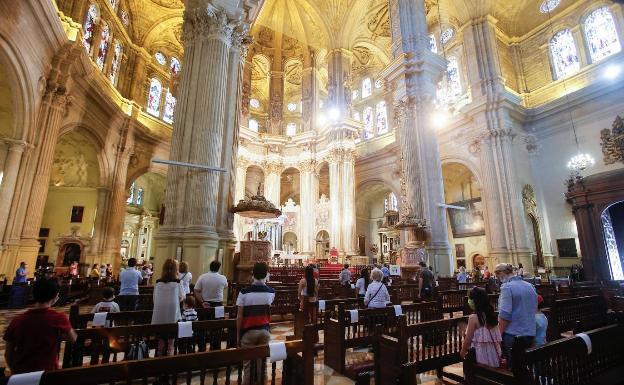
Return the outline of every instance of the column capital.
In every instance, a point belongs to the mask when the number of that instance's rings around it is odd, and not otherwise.
[[[6,145],[8,147],[8,151],[21,153],[26,149],[32,149],[34,146],[26,141],[7,138],[6,138],[2,140]]]
[[[263,167],[267,174],[282,174],[280,173],[284,170],[284,166],[282,163],[274,162],[263,162]]]
[[[64,87],[60,85],[52,84],[47,86],[47,88],[43,97],[44,102],[48,103],[52,107],[58,109],[63,113],[65,112],[67,107],[71,104],[72,98]]]
[[[355,149],[347,148],[335,148],[330,150],[328,155],[327,155],[326,159],[330,164],[334,163],[345,162],[350,162],[354,161],[356,157],[356,153]]]
[[[252,162],[246,158],[242,156],[238,156],[236,166],[241,169],[246,170]]]
[[[182,38],[186,44],[191,44],[195,41],[216,38],[220,39],[229,45],[239,46],[248,39],[248,25],[242,21],[242,17],[233,17],[225,10],[208,3],[209,4],[201,4],[194,7],[188,7],[184,12],[184,18]]]
[[[312,159],[308,160],[306,160],[299,163],[298,166],[300,172],[314,172],[316,168],[316,161]]]

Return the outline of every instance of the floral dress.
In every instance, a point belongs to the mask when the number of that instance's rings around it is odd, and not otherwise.
[[[476,353],[476,359],[478,363],[494,367],[500,367],[501,345],[502,338],[498,327],[494,327],[489,329],[485,326],[481,326],[475,330],[473,338],[472,345],[475,349]]]

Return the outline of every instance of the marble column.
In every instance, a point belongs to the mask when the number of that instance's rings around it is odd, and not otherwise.
[[[264,190],[264,194],[265,198],[279,208],[283,202],[280,202],[281,186],[281,174],[285,167],[280,163],[274,162],[264,164],[265,177]]]
[[[355,192],[355,149],[346,149],[342,152],[341,173],[341,183],[342,187],[341,196],[341,205],[342,249],[349,255],[355,255],[359,254],[357,250],[356,227]]]
[[[111,190],[107,187],[102,186],[97,188],[98,194],[97,208],[94,226],[93,237],[90,246],[89,254],[96,256],[101,254],[103,251],[103,243],[106,236],[107,221],[108,217],[107,213],[109,208],[109,203],[111,192]]]
[[[437,205],[444,202],[443,182],[437,137],[431,119],[436,93],[436,85],[446,65],[444,59],[429,50],[429,38],[424,1],[420,0],[390,0],[390,7],[393,43],[392,49],[395,61],[383,71],[383,75],[387,82],[391,82],[395,107],[395,114],[404,162],[407,201],[411,209],[412,216],[427,223],[426,245],[429,261],[436,272],[443,276],[451,276],[453,269],[452,258],[449,247],[446,211]]]
[[[318,199],[318,180],[315,173],[316,163],[314,160],[307,160],[300,163],[298,167],[301,173],[300,180],[300,193],[301,207],[299,221],[301,235],[300,240],[300,253],[311,254],[315,252],[315,230],[316,208],[316,203]]]
[[[0,243],[4,243],[4,237],[10,210],[17,181],[17,175],[20,168],[22,157],[26,143],[19,141],[7,141],[8,151],[2,168],[3,172],[2,181],[0,185]]]
[[[134,131],[133,124],[130,118],[126,118],[123,124],[121,133],[117,147],[117,154],[112,181],[112,186],[108,213],[106,237],[104,244],[103,258],[106,263],[110,263],[113,267],[114,271],[118,271],[121,264],[120,250],[126,211],[126,203],[128,191],[127,186],[127,174],[129,162],[134,150]]]
[[[342,251],[341,210],[342,197],[341,172],[341,156],[340,151],[332,150],[327,159],[329,167],[330,210],[330,248],[336,248],[339,252]]]
[[[237,154],[238,116],[240,68],[243,55],[233,53],[241,49],[247,37],[247,24],[241,20],[243,9],[231,2],[219,2],[220,7],[207,0],[188,0],[184,11],[183,32],[185,65],[182,71],[170,155],[171,160],[226,168],[227,175],[205,170],[170,166],[167,176],[164,223],[155,239],[156,269],[160,269],[164,260],[175,255],[178,247],[182,248],[182,257],[190,266],[190,270],[198,274],[207,271],[211,261],[220,255],[224,257],[224,271],[228,271],[231,257],[222,251],[233,250],[235,239],[232,233],[233,224],[228,205],[233,203],[234,175]]]

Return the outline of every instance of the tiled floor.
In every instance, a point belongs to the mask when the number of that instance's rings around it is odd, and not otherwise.
[[[350,385],[355,383],[353,381],[337,373],[331,368],[323,364],[323,353],[320,351],[315,363],[315,385]],[[272,340],[279,341],[285,341],[287,335],[293,334],[293,325],[292,321],[281,321],[273,323],[271,328]],[[19,314],[23,313],[26,310],[0,310],[0,333],[4,334],[4,330],[12,319]],[[455,382],[449,381],[440,381],[433,372],[421,375],[417,383],[424,385],[455,384]],[[365,349],[354,351],[347,352],[347,362],[352,362],[372,359],[372,354]],[[4,356],[5,342],[0,337],[0,367],[5,367]],[[462,375],[462,366],[459,364],[445,368],[446,371],[460,375]],[[57,308],[57,310],[69,313],[69,307]],[[83,308],[81,312],[88,312],[90,308]],[[320,340],[322,341],[323,337],[321,332]]]

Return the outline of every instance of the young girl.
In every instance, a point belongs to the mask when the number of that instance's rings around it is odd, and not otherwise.
[[[299,283],[298,288],[300,304],[300,310],[304,311],[304,302],[316,302],[318,295],[318,279],[314,279],[314,268],[312,265],[308,265],[305,269],[304,279],[303,277]]]
[[[469,318],[465,337],[460,355],[464,359],[468,353],[470,348],[474,346],[476,353],[476,359],[478,363],[497,368],[501,366],[501,359],[502,351],[501,346],[502,338],[498,326],[498,320],[493,308],[490,304],[488,297],[484,289],[476,287],[470,292],[468,304],[475,311]]]

